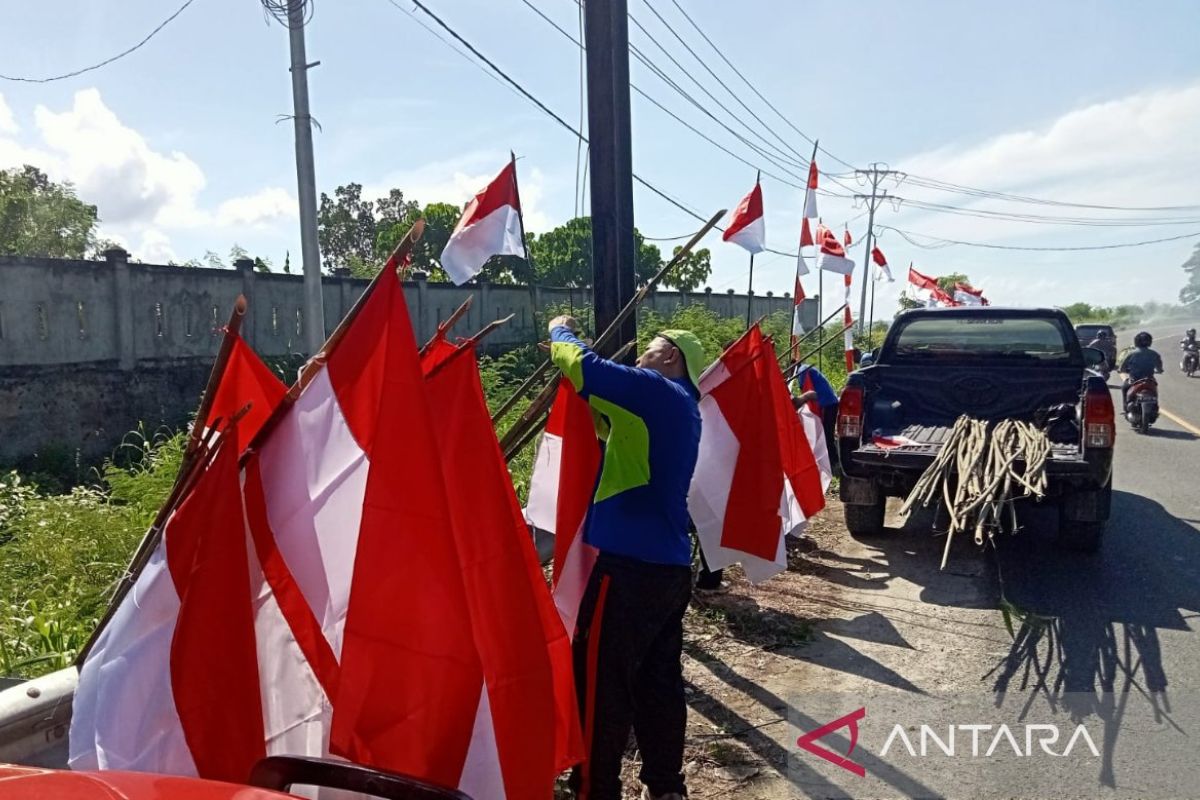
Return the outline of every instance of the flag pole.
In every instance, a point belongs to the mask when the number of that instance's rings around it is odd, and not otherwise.
[[[873,350],[873,332],[874,312],[876,285],[878,281],[877,277],[871,281],[871,288],[870,306],[868,328],[868,351]]]
[[[751,325],[752,313],[753,285],[754,253],[751,253],[749,260],[749,281],[747,297],[746,323],[748,329]]]
[[[646,284],[642,286],[617,314],[605,330],[596,339],[592,347],[599,352],[613,338],[619,334],[621,325],[635,311],[654,288],[684,259],[689,256],[696,245],[720,220],[727,211],[723,209],[712,216],[691,238]],[[548,410],[557,388],[558,379],[552,379],[542,390],[531,404],[506,432],[500,443],[506,459],[510,460],[517,451],[513,446],[527,434],[530,426],[536,424],[540,416]],[[544,373],[552,368],[552,363],[548,358],[536,371]],[[504,405],[515,401],[511,397]]]
[[[444,321],[438,323],[437,329],[433,337],[424,344],[418,351],[418,356],[424,356],[438,339],[444,336],[447,331],[452,328],[471,307],[474,299],[474,295],[469,295],[465,301]]]
[[[747,330],[751,326],[752,316],[753,286],[754,259],[755,253],[751,251],[749,262],[749,278],[747,296],[747,309],[746,318]],[[756,191],[761,183],[761,170],[756,175]]]
[[[162,527],[182,499],[199,464],[204,463],[200,451],[204,446],[206,423],[216,392],[229,360],[247,309],[247,299],[239,293],[229,319],[224,329],[222,341],[205,386],[179,468],[169,494],[142,538],[116,588],[109,604],[94,630],[74,661],[81,666],[103,630],[143,569],[160,538]]]

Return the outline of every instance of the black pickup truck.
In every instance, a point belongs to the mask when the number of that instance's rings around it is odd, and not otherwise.
[[[1114,405],[1104,380],[1090,370],[1101,354],[1081,346],[1068,318],[1061,310],[973,307],[911,310],[898,315],[870,365],[851,374],[841,396],[835,431],[844,476],[839,487],[848,530],[858,536],[881,532],[887,496],[906,496],[937,453],[957,418],[962,414],[993,422],[1011,418],[1045,425],[1054,447],[1047,466],[1048,496],[1059,501],[1060,539],[1068,547],[1090,551],[1099,547],[1111,502],[1114,434]]]

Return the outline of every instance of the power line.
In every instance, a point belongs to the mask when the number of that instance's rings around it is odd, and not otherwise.
[[[1032,214],[950,206],[918,200],[896,197],[895,200],[908,204],[921,210],[987,219],[1047,225],[1067,225],[1097,227],[1140,227],[1170,225],[1191,225],[1200,224],[1200,218],[1157,218],[1121,219],[1090,217],[1070,217]]]
[[[0,73],[0,79],[9,81],[36,84],[43,84],[71,78],[99,69],[123,58],[141,48],[192,4],[196,0],[186,0],[179,8],[156,27],[138,43],[119,53],[93,65],[59,75],[39,78],[6,75]]]
[[[909,174],[907,180],[915,185],[942,191],[976,197],[1003,200],[1018,203],[1099,210],[1133,212],[1151,212],[1192,211],[1200,209],[1200,205],[1146,206],[1119,206],[1081,203],[1000,192],[972,187],[917,175]]]
[[[752,92],[786,124],[810,144],[816,145],[816,141],[801,130],[757,89],[754,85],[724,54],[691,17],[677,0],[671,0],[678,10],[689,23],[729,68],[750,88]],[[817,145],[817,150],[851,170],[856,170],[856,166],[838,157],[826,149]]]
[[[1200,231],[1175,236],[1149,240],[1103,245],[1064,247],[1042,247],[1002,245],[949,239],[908,231],[880,224],[881,229],[895,232],[912,245],[924,249],[939,249],[950,246],[959,245],[989,249],[1038,252],[1057,252],[1090,251],[1129,248],[1200,237]],[[935,245],[929,245],[916,241],[911,237],[919,237],[939,242]]]

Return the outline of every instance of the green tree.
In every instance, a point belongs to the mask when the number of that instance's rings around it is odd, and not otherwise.
[[[347,268],[353,269],[374,261],[377,227],[374,203],[361,197],[362,184],[351,183],[335,188],[333,198],[322,192],[318,213],[318,240],[326,269]]]
[[[402,218],[394,221],[379,230],[376,243],[376,251],[383,259],[387,258],[418,218],[425,217],[425,228],[421,238],[412,249],[412,269],[427,273],[431,281],[444,282],[450,280],[438,261],[461,215],[461,210],[452,204],[442,203],[433,203],[420,208],[413,202]],[[368,272],[373,276],[383,264],[379,263]]]
[[[692,252],[679,263],[663,280],[663,286],[671,288],[675,288],[681,291],[693,291],[706,283],[712,271],[711,262],[711,253],[706,247]],[[673,250],[673,257],[678,255],[683,246],[676,246]]]
[[[1179,300],[1184,306],[1195,307],[1200,305],[1200,244],[1197,244],[1188,260],[1181,266],[1188,275],[1188,281],[1179,294]]]
[[[38,168],[26,165],[18,169],[0,170],[0,253],[5,253],[54,258],[85,258],[95,245],[95,229],[98,221],[97,207],[79,200],[71,183],[54,183]]]
[[[591,285],[592,273],[591,217],[577,217],[537,237],[531,237],[529,246],[535,280],[545,286],[582,287]],[[648,281],[662,266],[662,256],[658,246],[646,243],[640,232],[635,229],[635,274],[638,282]],[[701,271],[703,267],[702,258],[697,256],[698,264],[693,267],[693,271]]]
[[[963,283],[970,284],[967,274],[955,272],[942,276],[937,277],[938,286],[944,291],[953,296],[956,283]]]

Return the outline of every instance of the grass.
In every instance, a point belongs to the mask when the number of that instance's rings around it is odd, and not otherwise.
[[[130,434],[99,469],[83,472],[71,454],[59,454],[56,469],[47,459],[35,473],[0,472],[0,676],[32,677],[70,665],[103,613],[132,554],[171,489],[185,446],[183,433],[137,431]],[[725,319],[701,306],[690,306],[666,318],[647,311],[641,313],[639,328],[641,343],[665,328],[688,328],[697,334],[711,359],[717,357],[723,344],[742,334],[743,320]],[[496,410],[545,356],[535,345],[527,345],[494,358],[480,358],[481,377],[491,408]],[[526,447],[509,465],[514,487],[522,503],[527,497],[535,447]],[[756,621],[733,611],[712,609],[708,625],[760,636]],[[777,314],[764,321],[764,331],[773,336],[780,354],[789,346],[789,315]],[[835,387],[845,380],[839,336],[825,362],[835,366],[826,373]],[[501,435],[531,403],[527,396],[497,425]],[[295,375],[295,358],[272,366],[283,375]],[[804,631],[784,631],[783,640],[802,640]],[[549,317],[560,310],[546,309]]]

